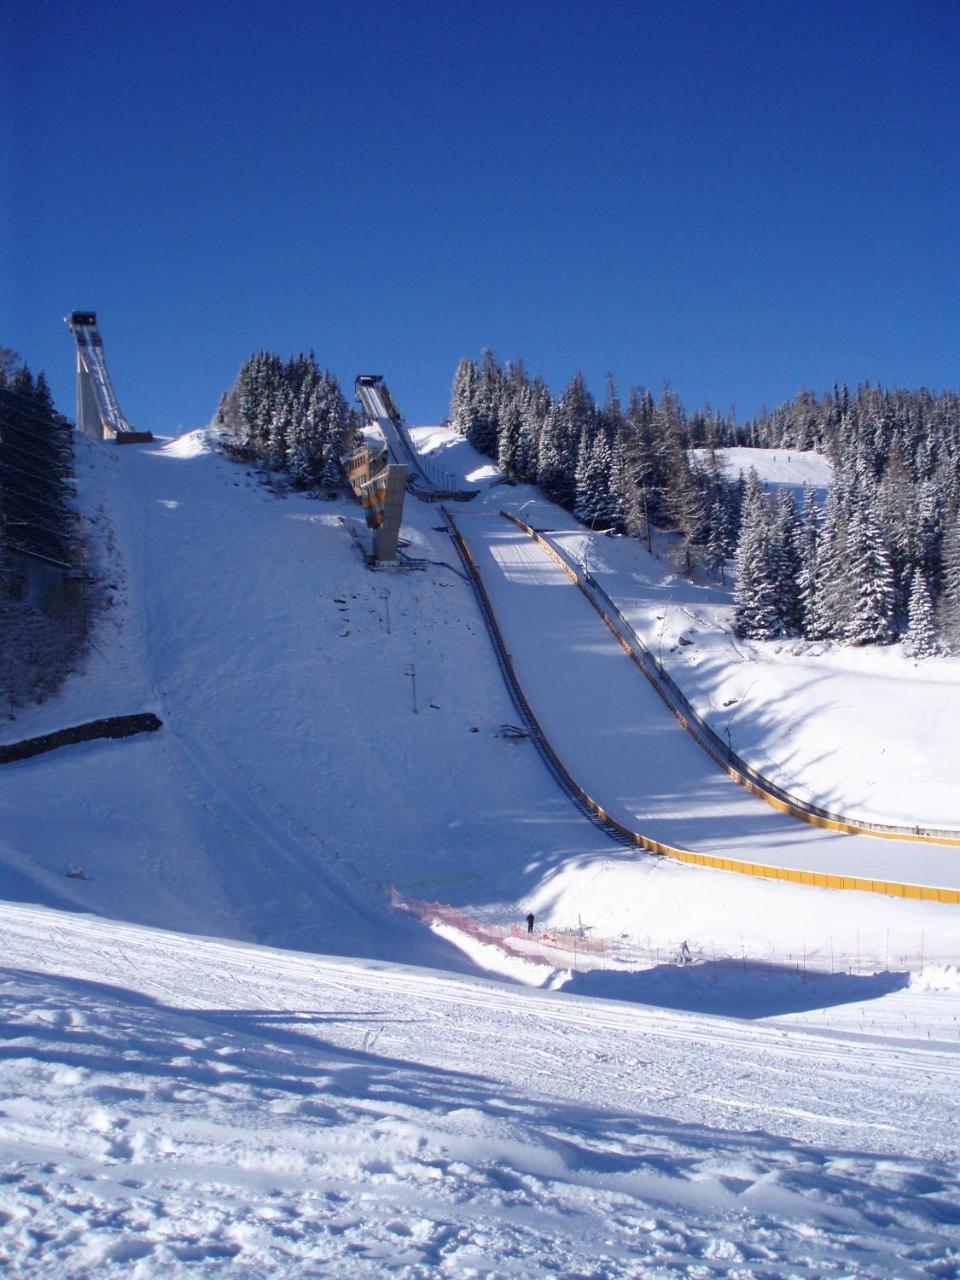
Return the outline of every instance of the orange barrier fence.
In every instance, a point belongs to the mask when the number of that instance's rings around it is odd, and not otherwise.
[[[587,956],[605,958],[611,953],[611,945],[607,940],[585,937],[578,931],[537,929],[532,932],[523,924],[503,925],[480,921],[458,909],[441,903],[420,901],[406,896],[391,887],[390,896],[391,906],[414,916],[428,926],[439,925],[446,926],[482,944],[494,947],[508,955],[522,958],[528,962],[556,967],[562,964],[576,969],[579,957]]]
[[[673,965],[711,964],[769,977],[791,972],[800,977],[844,973],[856,975],[884,972],[922,972],[931,964],[956,964],[941,957],[931,960],[923,931],[915,941],[915,947],[892,946],[888,929],[885,946],[875,937],[868,943],[857,930],[854,937],[823,937],[815,944],[800,943],[790,952],[766,947],[762,955],[748,955],[743,945],[734,952],[717,947],[714,942],[697,938],[657,942],[621,935],[616,939],[588,936],[589,927],[536,929],[531,934],[524,923],[504,925],[477,919],[464,911],[442,903],[422,901],[402,894],[391,886],[390,903],[393,908],[411,915],[429,927],[443,926],[510,956],[550,968],[634,970]]]

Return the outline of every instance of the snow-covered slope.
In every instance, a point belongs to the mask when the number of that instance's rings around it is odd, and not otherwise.
[[[843,1030],[805,1030],[801,1020],[745,1021],[540,992],[430,971],[200,940],[23,907],[3,911],[5,1041],[0,1100],[4,1113],[1,1257],[12,1275],[53,1277],[310,1276],[741,1277],[955,1276],[960,1242],[955,1176],[958,1148],[954,1112],[960,1074],[955,1030],[896,1021],[911,1006],[900,977],[825,980],[816,993],[782,977],[777,988],[783,1010],[810,1002],[855,1004]],[[673,970],[689,986],[711,987],[708,972]],[[887,1012],[882,1034],[870,1026],[867,1002]],[[750,987],[740,987],[740,1013],[750,1015]]]
[[[500,516],[489,514],[460,519],[526,696],[553,746],[578,782],[615,820],[669,847],[781,869],[960,890],[960,854],[952,847],[836,832],[813,826],[777,810],[732,781],[681,726],[566,571],[545,545]]]
[[[862,903],[853,926],[848,910],[820,892],[730,884],[729,876],[649,862],[611,843],[573,809],[530,747],[498,737],[499,726],[515,719],[471,592],[434,505],[408,501],[403,532],[423,569],[393,576],[366,571],[343,522],[360,522],[356,505],[278,496],[253,474],[215,453],[205,432],[143,448],[111,451],[80,440],[79,488],[97,526],[115,604],[101,618],[88,667],[52,702],[7,727],[11,738],[120,711],[153,710],[165,721],[161,733],[120,743],[95,743],[4,767],[0,852],[8,896],[140,922],[297,948],[427,963],[457,963],[457,952],[388,909],[389,884],[415,897],[441,899],[496,920],[517,919],[531,907],[549,925],[586,925],[595,935],[655,938],[667,949],[687,938],[722,953],[737,952],[744,935],[758,953],[826,949],[854,953],[858,928],[865,954],[919,954],[919,935],[944,959],[954,958],[953,913],[912,903]],[[526,488],[494,486],[465,512],[510,506],[547,522],[570,519]],[[428,442],[474,477],[483,467],[468,446],[433,430]],[[635,543],[599,538],[589,550],[591,570],[604,554],[632,553],[639,573],[650,560]]]
[[[732,481],[754,469],[765,486],[772,488],[788,487],[799,507],[805,489],[809,488],[822,500],[832,480],[832,466],[825,456],[814,451],[786,449],[763,449],[747,447],[717,448],[715,456],[725,476]],[[692,452],[705,464],[711,457],[705,449],[697,449]]]
[[[514,717],[471,593],[435,507],[408,502],[404,532],[420,568],[397,576],[366,571],[343,522],[360,524],[356,506],[278,494],[212,451],[204,432],[125,451],[80,441],[79,492],[95,526],[112,604],[101,616],[87,667],[55,699],[3,728],[7,741],[101,716],[150,709],[165,721],[159,734],[55,752],[0,769],[0,929],[5,1042],[0,1054],[3,1125],[0,1260],[23,1276],[231,1274],[681,1276],[952,1275],[960,1248],[950,1106],[956,1090],[956,908],[769,884],[657,861],[612,844],[572,808],[529,745],[498,734]],[[389,908],[390,884],[414,898],[440,899],[491,925],[514,922],[532,908],[541,924],[610,943],[574,972],[506,957]],[[637,575],[643,622],[677,586],[666,565],[620,540],[589,539],[590,568]],[[529,489],[492,486],[476,507],[507,506],[552,527],[571,523]],[[429,448],[479,483],[496,477],[467,447],[437,428],[424,435]],[[686,938],[699,962],[683,969],[667,962]],[[507,980],[477,979],[484,966]]]

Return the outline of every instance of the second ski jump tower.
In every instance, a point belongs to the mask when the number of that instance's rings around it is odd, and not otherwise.
[[[361,374],[355,380],[355,394],[364,411],[369,431],[383,439],[382,448],[372,448],[369,443],[343,459],[344,467],[356,494],[364,505],[368,524],[374,531],[374,554],[377,563],[390,562],[396,559],[404,493],[407,488],[414,496],[427,501],[450,499],[468,500],[476,496],[477,490],[458,487],[453,473],[440,470],[417,449],[394,399],[381,375]]]
[[[136,431],[122,414],[105,362],[102,338],[99,331],[96,313],[91,311],[75,311],[65,318],[76,344],[77,365],[76,421],[79,429],[95,440],[111,439],[118,443],[143,443],[153,441],[153,433]]]

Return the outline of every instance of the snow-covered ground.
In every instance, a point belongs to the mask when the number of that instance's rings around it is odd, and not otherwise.
[[[0,770],[0,936],[3,942],[1,1262],[22,1276],[230,1274],[672,1276],[960,1275],[956,1184],[957,908],[770,884],[653,860],[612,844],[573,809],[529,746],[498,734],[514,717],[475,604],[435,507],[408,501],[403,531],[419,569],[394,576],[365,570],[345,524],[366,533],[354,504],[279,496],[196,434],[123,451],[78,440],[78,490],[94,525],[111,595],[86,666],[52,701],[3,726],[5,742],[104,715],[153,710],[165,721],[159,734],[62,750]],[[491,953],[389,908],[390,885],[413,897],[450,902],[481,921],[511,923],[532,909],[541,925],[611,941],[601,963],[547,966]],[[635,583],[637,629],[659,627],[655,611],[685,585],[626,540],[585,539],[590,570]],[[489,488],[464,513],[509,507],[550,528],[574,526],[533,491],[496,485],[492,467],[435,428],[423,435],[439,464]],[[858,797],[852,758],[830,745],[839,802]],[[927,687],[901,662],[910,694],[890,693],[905,720]],[[796,750],[773,702],[766,709],[766,742]],[[952,752],[955,731],[942,723],[926,757]],[[686,938],[699,962],[682,969],[667,961]],[[759,650],[753,663],[787,671],[793,660]],[[529,616],[551,663],[546,613]],[[669,658],[686,686],[688,645]],[[664,659],[679,632],[664,618]],[[826,677],[834,704],[846,680]]]
[[[802,1012],[760,1021],[752,1019],[755,982],[740,987],[737,1019],[671,1009],[683,986],[723,990],[724,981],[700,968],[646,974],[633,993],[644,1005],[580,998],[420,969],[262,949],[153,931],[28,907],[7,907],[0,925],[6,960],[2,1087],[4,1172],[0,1253],[12,1276],[132,1277],[338,1275],[585,1277],[955,1277],[960,1259],[955,1109],[960,1073],[956,1026],[920,1026],[903,976],[824,979],[817,990],[782,977],[774,986],[774,1010],[835,1003],[846,1012],[834,1029],[806,1027]]]

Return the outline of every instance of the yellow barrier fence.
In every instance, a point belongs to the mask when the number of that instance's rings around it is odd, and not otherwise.
[[[652,852],[692,865],[762,878],[828,889],[856,890],[896,897],[960,904],[960,890],[780,867],[690,851],[671,846],[632,830],[612,816],[575,781],[548,740],[534,713],[525,701],[524,709],[534,729],[568,787],[592,813],[613,828],[629,842]],[[536,539],[573,581],[584,590],[575,572],[546,540],[515,517],[501,511],[503,516]],[[471,573],[486,598],[480,573],[472,553],[449,512],[445,510],[446,517],[459,543]],[[656,683],[608,617],[598,609],[605,621],[628,653],[656,687]],[[769,798],[749,780],[738,776],[726,763],[718,761],[730,775],[765,799]],[[513,681],[520,687],[508,654],[506,658]],[[662,689],[657,688],[667,705],[676,713]],[[790,807],[778,800],[776,806],[790,812]],[[678,715],[685,729],[691,730],[683,717]],[[811,819],[798,810],[793,816]],[[817,825],[829,825],[821,820]],[[841,825],[833,829],[846,830]]]
[[[532,538],[557,564],[591,604],[626,652],[657,692],[684,729],[730,778],[774,808],[811,825],[845,834],[865,835],[881,839],[894,839],[910,842],[960,847],[960,837],[946,832],[933,835],[904,828],[885,828],[847,817],[831,816],[804,805],[802,801],[777,795],[774,786],[759,775],[751,777],[740,771],[703,736],[671,699],[662,682],[640,659],[629,639],[625,637],[614,619],[595,601],[578,573],[546,538],[517,517],[502,511],[502,516]]]

